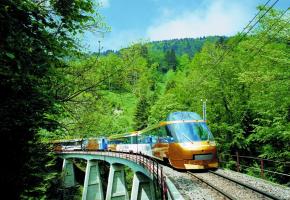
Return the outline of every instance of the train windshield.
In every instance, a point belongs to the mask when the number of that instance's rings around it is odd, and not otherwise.
[[[190,122],[188,123],[176,123],[167,125],[167,129],[170,135],[178,142],[189,142],[208,141],[212,141],[214,140],[213,136],[210,131],[205,122]]]

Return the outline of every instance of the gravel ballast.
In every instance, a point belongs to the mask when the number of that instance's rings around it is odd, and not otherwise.
[[[184,198],[186,200],[210,200],[221,199],[218,194],[214,191],[213,191],[204,184],[202,184],[197,180],[193,180],[193,179],[190,175],[185,172],[180,172],[172,169],[168,167],[163,167],[164,171],[164,172],[169,179],[174,183],[176,187]]]
[[[244,183],[252,186],[260,190],[265,191],[277,197],[282,200],[290,200],[290,188],[282,185],[277,184],[258,178],[244,174],[240,173],[230,170],[224,170],[220,169],[216,171],[216,172],[221,174],[227,176]]]
[[[207,200],[220,199],[224,199],[218,192],[212,189],[205,184],[188,174],[184,171],[177,171],[171,168],[164,166],[164,172],[169,179],[173,182],[185,200],[195,200],[203,199]],[[256,188],[260,190],[265,191],[283,200],[290,200],[290,188],[285,186],[279,185],[265,180],[240,173],[229,170],[219,169],[215,172],[221,174]],[[236,189],[228,183],[229,187],[227,188],[225,181],[220,178],[213,176],[206,172],[200,173],[195,173],[200,176],[204,176],[204,179],[208,178],[211,182],[217,185],[222,187],[226,190],[230,191],[238,199],[269,199],[253,193],[254,194],[246,194],[239,189],[239,187]]]

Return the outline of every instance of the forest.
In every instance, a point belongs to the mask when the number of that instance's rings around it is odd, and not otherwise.
[[[87,53],[77,39],[77,35],[87,30],[108,31],[108,27],[99,14],[94,1],[86,0],[39,1],[29,0],[3,0],[0,5],[0,60],[1,64],[0,73],[1,80],[0,121],[2,164],[1,185],[5,185],[5,192],[13,199],[57,199],[58,170],[55,165],[57,161],[48,142],[56,139],[106,136],[145,128],[164,120],[169,113],[175,111],[193,111],[202,115],[202,99],[207,99],[207,114],[208,124],[217,142],[220,155],[233,154],[238,151],[242,155],[254,156],[283,162],[290,161],[290,113],[289,30],[289,13],[282,10],[271,10],[247,36],[240,33],[230,37],[217,36],[137,43],[131,45],[118,51]],[[274,165],[269,167],[281,173],[288,173],[290,169],[289,165]],[[269,180],[276,181],[289,186],[289,179],[269,174]],[[244,172],[253,175],[257,174],[254,169],[249,169]],[[224,167],[233,168],[235,164],[228,162]],[[259,165],[254,162],[246,164],[253,166]],[[268,8],[257,7],[262,11]]]

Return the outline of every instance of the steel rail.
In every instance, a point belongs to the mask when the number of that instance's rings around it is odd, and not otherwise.
[[[236,198],[230,194],[226,192],[215,186],[209,182],[197,176],[193,173],[191,172],[187,172],[187,173],[201,181],[209,186],[224,196],[231,200],[237,200],[237,198]]]
[[[208,170],[210,171],[209,172],[223,178],[233,182],[237,184],[245,187],[253,191],[261,194],[275,200],[279,200],[281,199],[265,191],[263,191],[247,184],[236,180],[226,176],[213,171]]]

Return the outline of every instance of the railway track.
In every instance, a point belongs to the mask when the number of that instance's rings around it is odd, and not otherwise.
[[[217,192],[221,198],[225,199],[223,198],[234,200],[243,199],[241,200],[254,199],[264,199],[268,200],[272,199],[277,200],[281,199],[277,197],[269,193],[270,192],[260,190],[251,186],[247,184],[215,172],[211,171],[204,173],[196,173],[188,172],[189,175],[202,182]]]

